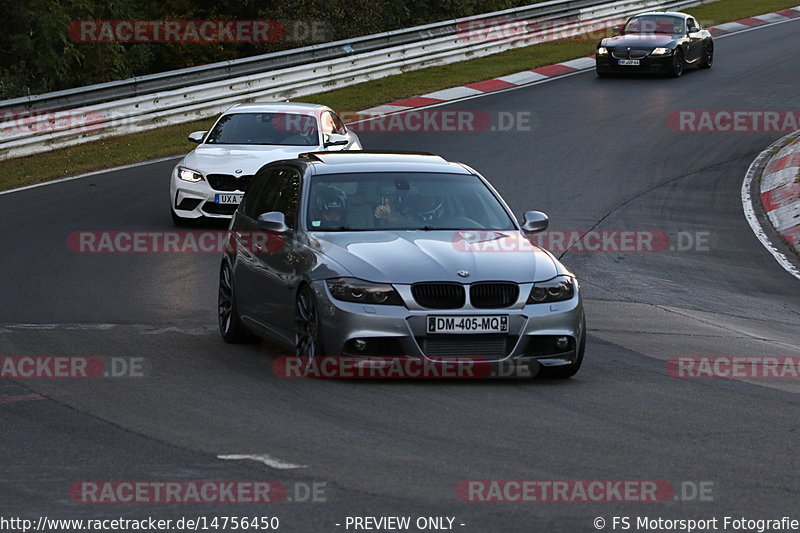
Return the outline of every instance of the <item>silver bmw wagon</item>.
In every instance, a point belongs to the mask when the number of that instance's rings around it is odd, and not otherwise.
[[[549,221],[542,212],[526,211],[521,224],[489,182],[473,169],[430,153],[361,152],[314,152],[265,165],[256,174],[230,224],[230,243],[220,268],[218,310],[220,333],[226,342],[242,342],[256,335],[291,347],[299,357],[410,358],[427,363],[465,360],[522,366],[539,375],[564,378],[573,376],[581,366],[586,342],[585,320],[579,285],[574,275],[547,251],[533,245],[526,235],[545,230]]]

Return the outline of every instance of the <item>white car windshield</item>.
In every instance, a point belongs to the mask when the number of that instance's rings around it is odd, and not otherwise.
[[[209,134],[205,142],[209,144],[271,145],[290,146],[318,146],[320,142],[316,117],[295,113],[262,113],[232,113],[222,116]]]

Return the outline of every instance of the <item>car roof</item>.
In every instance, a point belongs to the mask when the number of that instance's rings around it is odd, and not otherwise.
[[[375,172],[419,172],[473,174],[468,169],[457,163],[449,162],[440,156],[424,152],[378,151],[339,151],[337,152],[313,152],[302,154],[298,157],[312,169],[313,174],[329,174]]]
[[[688,14],[682,12],[652,11],[650,12],[638,13],[631,18],[643,16],[655,15],[668,16],[673,16],[681,18],[688,18],[692,16]]]
[[[308,114],[318,110],[329,109],[327,106],[317,104],[294,102],[255,102],[249,103],[237,104],[226,110],[223,114],[238,113],[268,112],[299,113],[303,113]]]

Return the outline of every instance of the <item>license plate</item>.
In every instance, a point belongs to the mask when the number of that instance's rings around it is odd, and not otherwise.
[[[620,66],[639,66],[640,64],[640,60],[636,59],[622,59],[617,61]]]
[[[243,196],[242,194],[215,194],[215,203],[220,204],[233,204],[237,205],[240,203]]]
[[[427,334],[447,333],[477,334],[486,333],[508,333],[508,315],[478,316],[473,315],[469,316],[427,316]]]

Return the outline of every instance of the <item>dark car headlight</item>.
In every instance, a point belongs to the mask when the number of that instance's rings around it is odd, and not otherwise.
[[[664,47],[656,47],[651,53],[651,55],[656,56],[669,55],[673,52],[670,48]]]
[[[388,284],[384,284],[374,283],[354,278],[338,278],[325,281],[332,296],[337,300],[368,304],[391,305],[403,305],[402,299],[392,286]]]
[[[568,300],[574,297],[575,293],[575,281],[573,277],[562,275],[543,282],[536,282],[532,288],[527,301],[528,304],[548,303]]]
[[[607,48],[603,46],[599,46],[596,51],[596,54],[602,56],[608,55],[608,53],[609,53]]]

